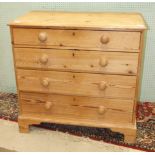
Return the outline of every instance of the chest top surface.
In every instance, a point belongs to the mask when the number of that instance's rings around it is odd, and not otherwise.
[[[121,29],[128,30],[142,30],[146,29],[146,25],[144,20],[141,14],[137,13],[111,13],[103,12],[105,13],[89,12],[59,12],[39,11],[33,11],[25,15],[16,19],[9,24],[10,26],[19,27],[38,27],[43,28],[41,27],[48,28],[65,28],[70,29],[68,28],[77,29],[88,29],[109,30],[113,30],[113,29],[117,30]]]

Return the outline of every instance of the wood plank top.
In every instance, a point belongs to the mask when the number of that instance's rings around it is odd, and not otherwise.
[[[111,30],[115,29],[120,30],[118,29],[133,30],[142,30],[147,28],[147,27],[143,18],[141,14],[139,13],[120,13],[94,12],[61,12],[37,11],[33,11],[25,15],[16,19],[9,24],[10,26],[19,27],[36,27],[53,28],[74,29],[90,29],[107,30]]]

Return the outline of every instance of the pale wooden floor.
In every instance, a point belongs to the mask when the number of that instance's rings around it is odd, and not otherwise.
[[[0,120],[0,147],[10,150],[21,151],[37,151],[41,152],[44,151],[48,151],[53,152],[51,151],[60,152],[81,152],[79,151],[86,152],[125,152],[123,151],[128,152],[137,151],[139,150],[135,150],[128,148],[114,145],[88,139],[89,138],[79,137],[60,132],[47,130],[46,129],[34,128],[36,127],[31,128],[31,132],[28,134],[22,134],[18,132],[18,126],[16,122],[12,122],[8,121]]]

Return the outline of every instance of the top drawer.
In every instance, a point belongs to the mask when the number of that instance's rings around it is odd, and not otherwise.
[[[115,51],[134,51],[139,50],[140,36],[140,32],[129,32],[109,31],[101,31],[81,30],[67,30],[47,29],[31,29],[17,28],[13,28],[13,40],[14,44],[21,45],[35,46],[40,47],[47,48],[51,47],[54,48],[58,48],[79,49],[104,50]]]

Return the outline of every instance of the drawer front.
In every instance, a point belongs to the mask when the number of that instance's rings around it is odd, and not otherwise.
[[[85,72],[100,73],[115,74],[136,75],[137,71],[138,59],[138,53],[130,53],[114,52],[110,52],[88,51],[67,50],[47,49],[43,49],[23,48],[14,48],[15,55],[15,59],[16,67],[20,68],[37,69],[51,70],[70,71]]]
[[[69,95],[90,96],[98,97],[113,98],[115,98],[134,99],[135,92],[136,78],[135,76],[131,76],[109,75],[98,74],[78,73],[65,72],[47,71],[42,71],[26,70],[18,69],[17,71],[17,75],[19,90],[26,91],[38,92],[51,93],[64,94]]]
[[[84,49],[109,50],[115,51],[118,50],[124,51],[133,50],[139,50],[140,36],[140,32],[127,32],[107,31],[100,31],[80,30],[64,30],[44,29],[32,29],[14,28],[13,31],[13,36],[14,44],[25,45],[36,46],[40,46],[45,48],[49,46],[55,47],[75,49],[84,48]]]
[[[118,100],[98,98],[80,97],[75,96],[57,95],[52,94],[48,95],[49,94],[31,93],[21,92],[20,94],[20,98],[22,110],[22,114],[37,114],[54,115],[82,118],[93,120],[103,121],[112,122],[131,122],[132,118],[132,113],[133,101],[131,100]]]

